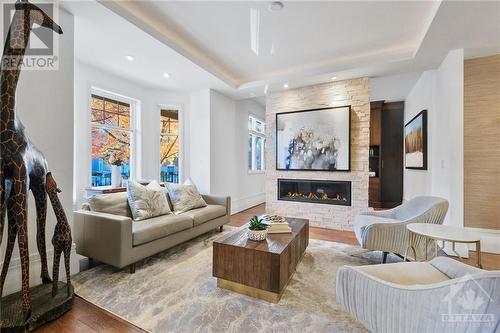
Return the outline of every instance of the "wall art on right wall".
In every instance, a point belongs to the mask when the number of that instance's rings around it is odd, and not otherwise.
[[[412,119],[405,125],[404,137],[405,151],[405,165],[406,169],[427,170],[427,110],[423,110]]]

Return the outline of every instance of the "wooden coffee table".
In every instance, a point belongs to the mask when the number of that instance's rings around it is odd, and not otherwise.
[[[269,302],[278,303],[287,284],[304,254],[308,245],[309,235],[309,221],[306,219],[286,218],[293,232],[285,234],[268,234],[266,241],[252,241],[247,238],[248,228],[246,224],[236,231],[221,239],[214,241],[213,246],[213,276],[217,278],[218,287],[261,299]]]

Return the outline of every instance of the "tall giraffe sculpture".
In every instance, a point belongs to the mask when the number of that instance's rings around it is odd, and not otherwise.
[[[42,260],[42,280],[45,284],[50,281],[47,271],[44,230],[45,226],[46,206],[45,179],[47,166],[42,154],[30,143],[25,134],[23,125],[15,116],[15,95],[23,60],[33,24],[37,24],[53,30],[62,35],[62,29],[47,15],[39,8],[25,0],[15,2],[15,12],[7,36],[2,57],[0,80],[1,93],[0,98],[0,212],[2,225],[0,229],[3,229],[5,206],[7,210],[8,222],[8,241],[1,275],[0,288],[1,294],[16,238],[18,238],[22,276],[22,306],[24,317],[27,321],[31,314],[31,302],[29,292],[29,258],[27,224],[27,192],[31,189],[36,199],[38,232],[37,241]]]

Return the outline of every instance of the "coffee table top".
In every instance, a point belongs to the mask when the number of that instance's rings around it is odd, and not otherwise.
[[[407,225],[407,229],[414,233],[429,237],[435,239],[455,242],[464,243],[472,243],[480,241],[481,237],[477,234],[466,229],[456,227],[452,226],[432,224],[428,223],[411,223]]]
[[[296,237],[300,230],[308,226],[310,220],[295,218],[286,218],[292,230],[292,233],[272,234],[267,234],[266,240],[260,241],[248,240],[248,224],[244,225],[237,230],[231,233],[227,236],[213,242],[215,243],[231,246],[241,247],[254,250],[278,254],[281,254],[287,247],[292,240]]]

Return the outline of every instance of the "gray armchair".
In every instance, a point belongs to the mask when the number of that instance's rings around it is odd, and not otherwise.
[[[438,197],[424,196],[416,197],[393,209],[382,211],[371,211],[358,214],[354,219],[354,230],[357,238],[362,248],[370,250],[378,250],[383,252],[383,257],[382,262],[385,263],[388,251],[400,256],[404,255],[408,244],[409,231],[405,228],[408,223],[425,223],[442,224],[446,215],[449,205],[447,200]],[[418,255],[424,254],[425,240],[423,236],[415,235],[413,239],[413,243]]]
[[[443,333],[468,332],[487,333],[500,332],[500,271],[487,271],[476,268],[446,257],[438,257],[428,262],[405,262],[381,265],[355,266],[345,266],[338,269],[336,284],[336,301],[355,318],[363,323],[371,332],[380,333],[404,332],[411,333]]]

